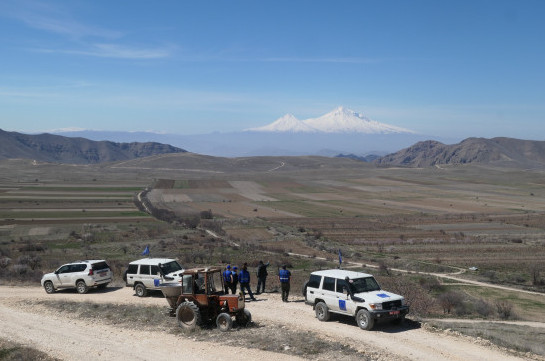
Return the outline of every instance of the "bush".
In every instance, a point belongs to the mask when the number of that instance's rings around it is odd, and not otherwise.
[[[506,320],[511,318],[514,317],[513,306],[514,308],[513,304],[508,301],[504,300],[500,300],[495,302],[496,310],[498,315],[502,320]]]
[[[438,301],[442,308],[444,313],[450,314],[453,309],[462,309],[463,305],[462,306],[463,300],[463,296],[461,293],[450,291],[440,295],[438,298]]]

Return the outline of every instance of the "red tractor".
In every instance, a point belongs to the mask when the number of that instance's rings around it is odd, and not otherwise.
[[[220,331],[227,331],[231,329],[233,324],[232,316],[240,326],[246,326],[251,320],[251,313],[245,308],[244,295],[228,294],[228,290],[224,290],[221,269],[217,267],[213,268],[197,268],[185,270],[182,274],[182,283],[166,283],[159,286],[165,296],[171,308],[170,315],[176,317],[180,327],[190,330],[205,323],[209,324],[215,322]]]

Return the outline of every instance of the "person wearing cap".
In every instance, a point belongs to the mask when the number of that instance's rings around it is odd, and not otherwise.
[[[240,289],[244,296],[245,294],[244,290],[246,289],[251,299],[252,300],[256,300],[252,292],[249,284],[250,282],[250,274],[247,269],[247,263],[244,263],[242,268],[240,271],[239,275]]]
[[[238,268],[239,267],[235,266],[232,268],[232,272],[231,274],[232,278],[232,282],[231,287],[232,294],[236,294],[236,291],[239,277],[238,274]]]
[[[288,298],[290,289],[290,283],[291,273],[290,271],[286,269],[286,265],[283,265],[281,270],[279,270],[279,280],[281,285],[282,299],[283,302],[288,302]]]
[[[232,277],[231,266],[227,264],[226,268],[222,274],[223,276],[223,280],[226,294],[229,293],[229,290],[232,289],[232,284],[233,280]]]

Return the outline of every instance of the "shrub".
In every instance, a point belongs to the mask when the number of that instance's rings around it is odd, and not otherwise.
[[[497,313],[500,318],[504,320],[514,317],[513,306],[513,304],[508,301],[504,300],[497,300],[495,304]]]

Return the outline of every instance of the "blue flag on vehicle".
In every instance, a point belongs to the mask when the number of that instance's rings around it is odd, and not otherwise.
[[[145,249],[142,253],[142,255],[144,255],[145,256],[150,254],[149,245],[147,245]]]
[[[339,268],[342,264],[342,254],[340,248],[338,252],[339,260]]]

